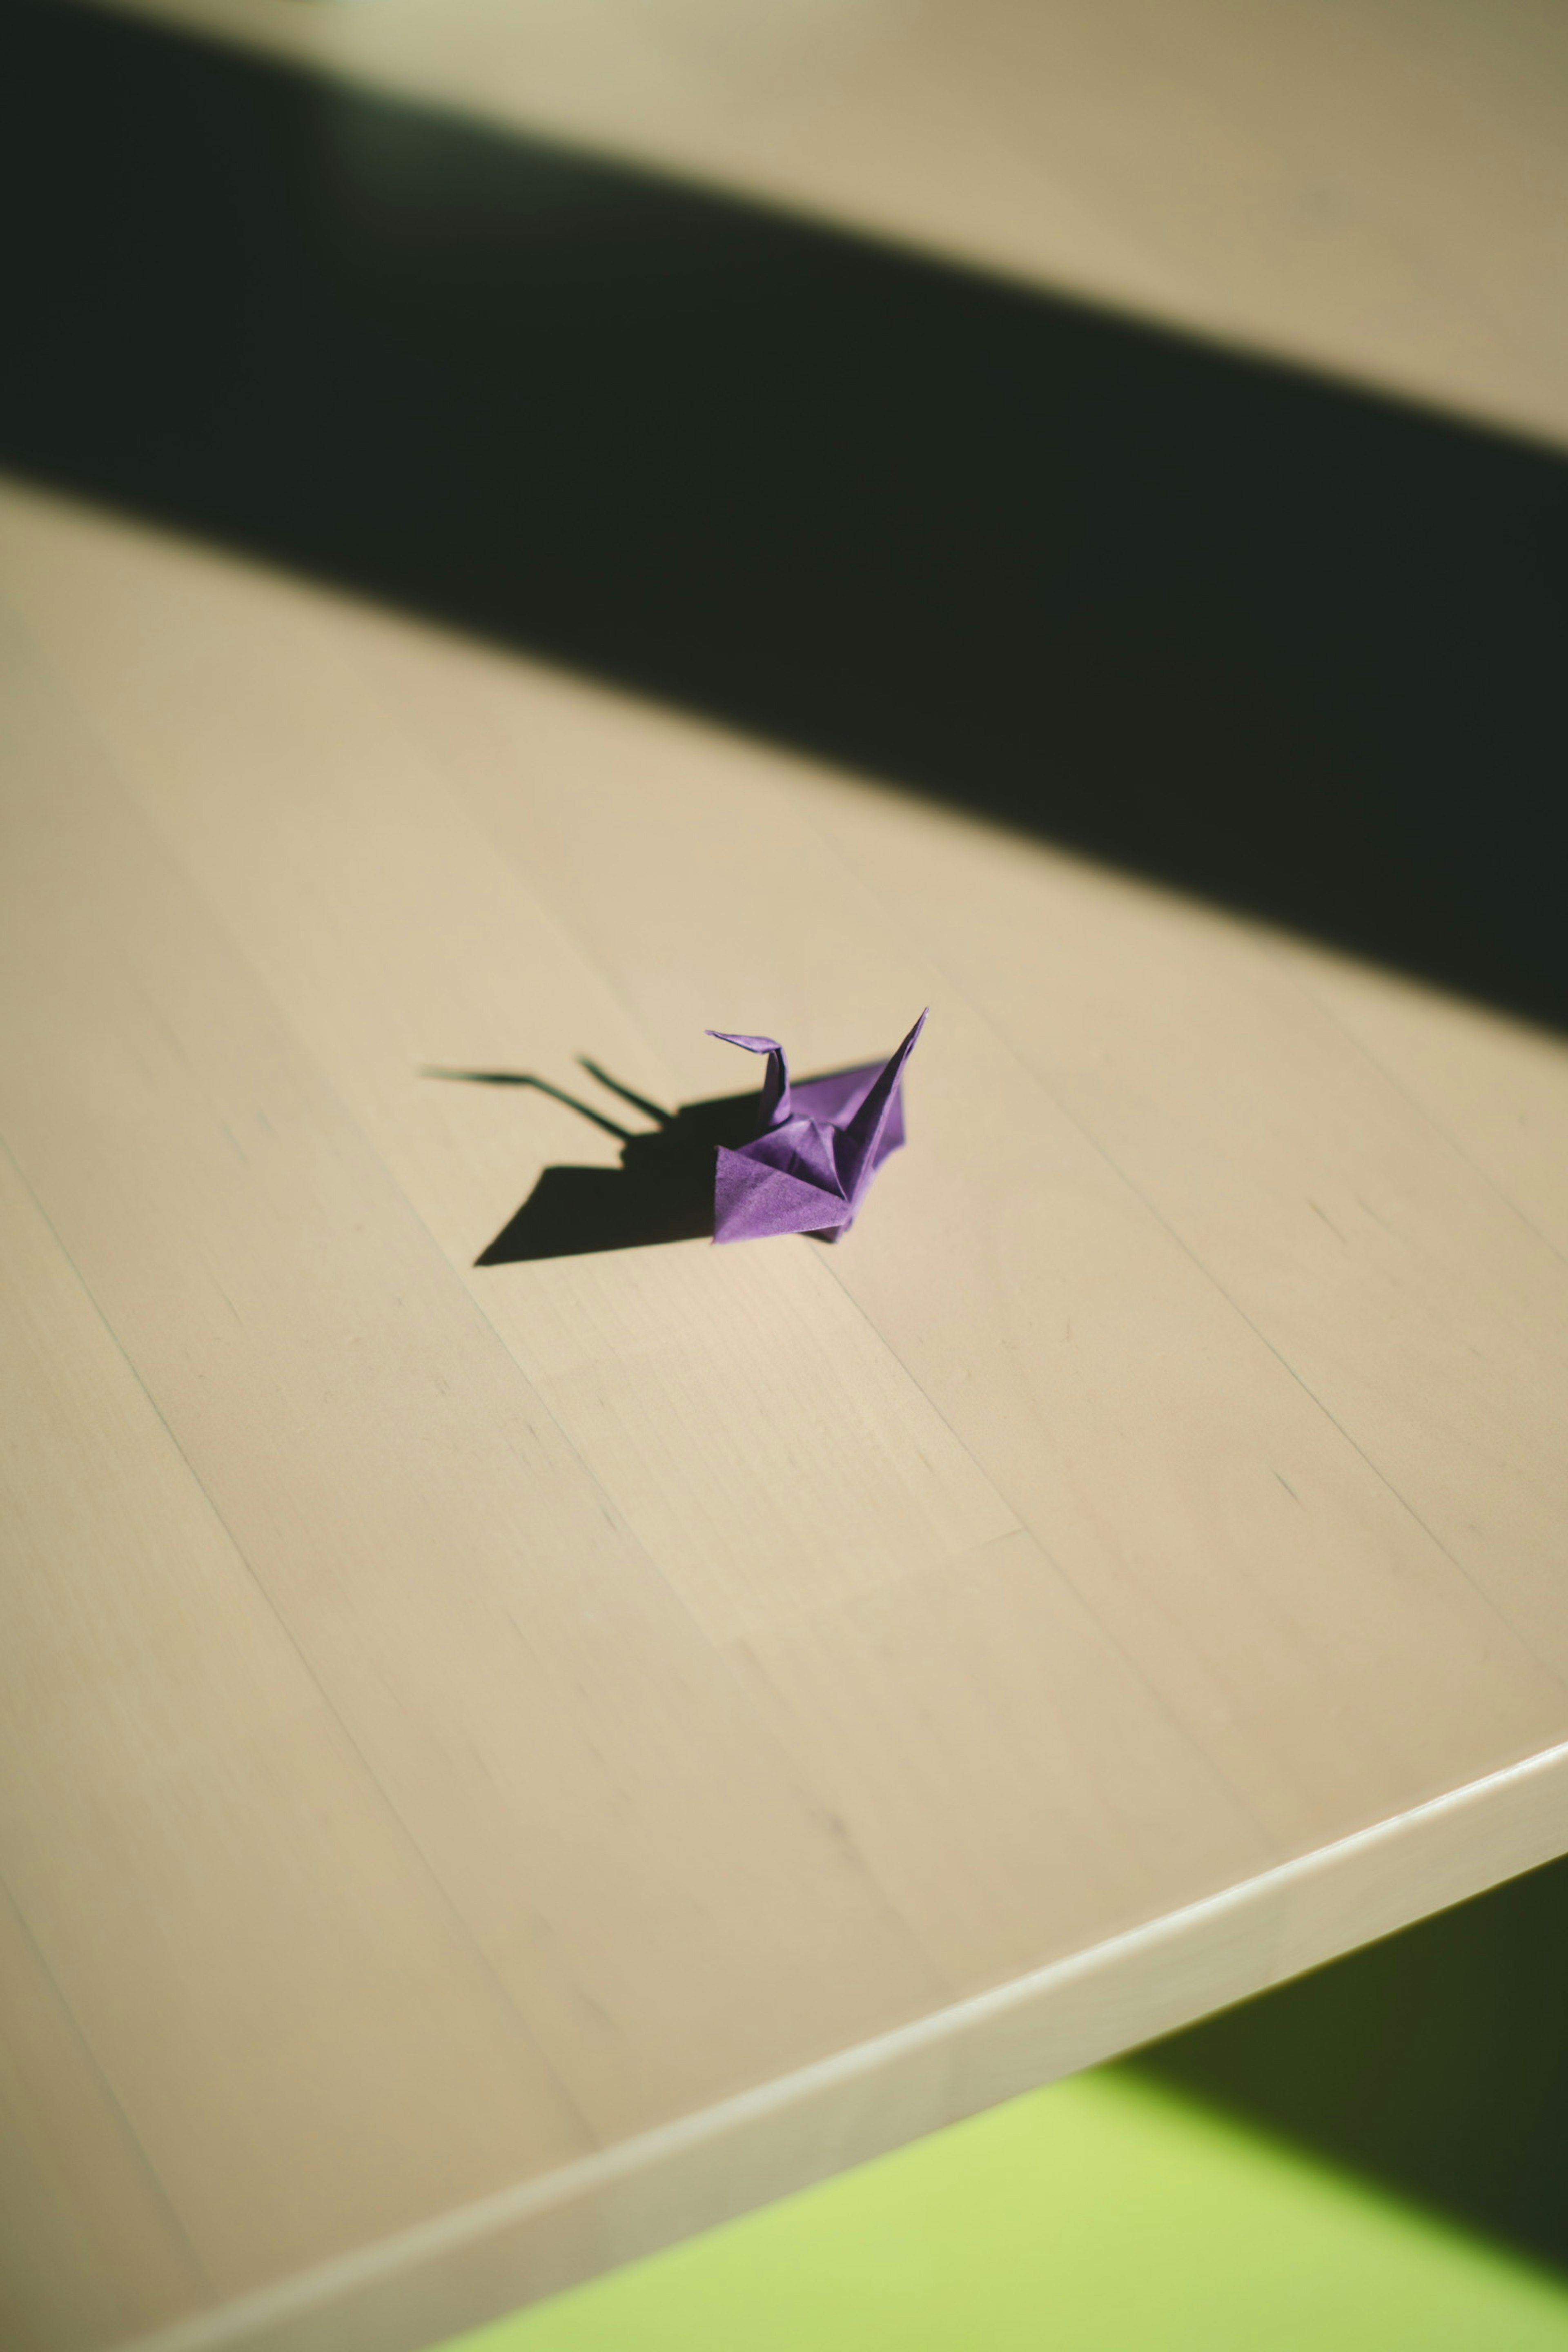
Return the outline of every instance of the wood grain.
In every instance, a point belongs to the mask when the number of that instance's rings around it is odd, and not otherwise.
[[[0,1960],[13,1987],[0,2148],[23,2220],[5,2285],[22,2345],[412,2348],[1203,2012],[1568,1845],[1564,1183],[1568,1060],[1559,1042],[720,732],[16,487],[0,491],[0,1250],[5,1253],[6,1575],[0,1591]],[[435,1082],[425,1066],[510,1068],[589,1091],[582,1055],[668,1108],[742,1083],[708,1024],[773,1030],[805,1066],[866,1058],[932,1005],[910,1087],[911,1138],[849,1242],[714,1251],[703,1243],[476,1266],[546,1164],[612,1164],[615,1142],[542,1093]]]
[[[574,2097],[608,2131],[646,2121],[671,2098],[712,2096],[752,2077],[758,2019],[784,2062],[877,2019],[889,1977],[909,2009],[933,1990],[908,1937],[745,1717],[731,1677],[625,1527],[376,1160],[197,903],[45,704],[38,744],[15,747],[8,777],[16,831],[5,877],[12,1001],[28,986],[39,1016],[9,1069],[12,1146],[163,1413],[338,1711],[505,1984],[521,1990]],[[29,748],[48,777],[25,824]],[[521,1851],[528,1874],[496,1870],[498,1858]],[[208,1340],[195,1352],[180,1337],[199,1321]],[[731,1899],[714,1913],[715,1876]]]
[[[118,2340],[210,2302],[213,2293],[156,2179],[8,1896],[0,1905],[0,2326],[5,2341],[58,2352]]]
[[[461,2178],[471,2194],[580,2151],[591,2141],[369,1774],[8,1159],[0,1164],[5,1276],[5,1626],[0,1647],[0,1868],[35,1951],[105,2085],[100,2098],[142,2153],[145,2204],[167,2200],[182,2225],[163,2221],[200,2283],[231,2290],[316,2258],[397,2212],[409,2221]],[[145,2223],[145,2253],[119,2231],[132,2284],[158,2251],[158,2231]],[[102,2170],[109,2157],[86,2141],[81,2158]]]

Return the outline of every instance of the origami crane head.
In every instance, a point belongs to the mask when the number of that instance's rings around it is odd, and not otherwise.
[[[721,1243],[795,1233],[836,1242],[849,1227],[879,1167],[905,1139],[901,1096],[902,1071],[928,1017],[924,1012],[889,1059],[793,1086],[784,1048],[771,1038],[710,1031],[707,1034],[768,1057],[760,1106],[760,1132],[738,1149],[718,1148],[715,1182],[714,1241]]]

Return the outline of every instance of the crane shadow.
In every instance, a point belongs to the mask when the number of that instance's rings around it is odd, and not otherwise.
[[[562,1164],[545,1167],[525,1201],[474,1262],[485,1267],[712,1238],[713,1234],[715,1153],[719,1147],[736,1149],[755,1136],[760,1123],[760,1089],[683,1104],[672,1112],[629,1089],[585,1056],[580,1066],[624,1103],[655,1122],[651,1129],[634,1130],[539,1076],[528,1073],[430,1068],[425,1075],[460,1082],[538,1091],[574,1110],[621,1143],[620,1163],[615,1167]]]

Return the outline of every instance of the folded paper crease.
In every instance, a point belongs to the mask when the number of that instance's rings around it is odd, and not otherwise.
[[[785,1234],[806,1234],[835,1242],[850,1228],[879,1167],[906,1140],[901,1091],[904,1068],[928,1017],[924,1011],[889,1059],[793,1085],[784,1047],[771,1037],[712,1030],[708,1034],[768,1058],[758,1109],[759,1133],[739,1149],[718,1148],[715,1180],[714,1241],[724,1243]]]

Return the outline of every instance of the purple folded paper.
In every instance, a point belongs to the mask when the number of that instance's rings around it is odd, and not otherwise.
[[[784,1048],[771,1038],[710,1031],[708,1034],[769,1057],[759,1107],[760,1133],[739,1150],[718,1148],[715,1189],[714,1240],[720,1244],[784,1234],[804,1234],[836,1242],[848,1229],[878,1169],[905,1140],[901,1092],[903,1069],[928,1017],[925,1012],[886,1064],[871,1064],[792,1086]]]

